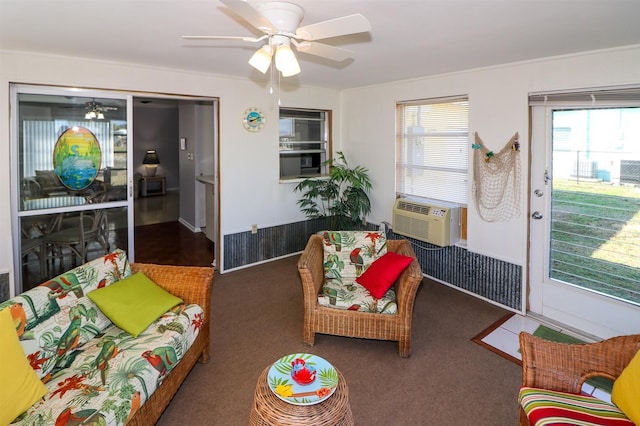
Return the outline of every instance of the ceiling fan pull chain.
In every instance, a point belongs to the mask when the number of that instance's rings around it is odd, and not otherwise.
[[[281,73],[279,72],[277,73],[278,79],[278,86],[277,84],[278,92],[278,102],[277,100],[278,106],[281,106],[280,90],[281,82],[280,77],[281,79]]]

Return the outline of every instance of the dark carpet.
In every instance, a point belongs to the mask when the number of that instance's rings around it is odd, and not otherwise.
[[[300,352],[313,353],[326,359],[342,372],[349,386],[349,396],[355,422],[359,425],[516,425],[518,417],[517,393],[521,382],[521,367],[471,342],[473,337],[503,316],[507,311],[444,285],[425,279],[418,293],[414,311],[412,356],[407,359],[398,357],[397,343],[322,335],[317,335],[314,348],[301,343],[303,307],[301,286],[296,267],[298,255],[221,275],[215,274],[212,295],[211,361],[207,364],[197,364],[159,421],[157,425],[247,425],[257,378],[263,369],[284,355]]]

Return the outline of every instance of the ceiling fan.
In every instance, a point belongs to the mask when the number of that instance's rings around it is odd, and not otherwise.
[[[68,101],[74,104],[67,104],[59,106],[59,108],[64,109],[77,109],[82,108],[86,111],[85,115],[85,119],[104,119],[106,111],[117,111],[119,108],[112,106],[107,106],[102,103],[95,100],[95,98],[90,101],[86,102],[83,105],[79,102],[84,98],[70,97],[65,97]]]
[[[115,111],[118,109],[117,107],[105,106],[101,103],[94,100],[85,103],[85,110],[87,111],[85,115],[85,119],[105,119],[104,113],[107,111]]]
[[[185,39],[231,39],[254,43],[266,41],[249,60],[249,64],[261,72],[266,73],[275,55],[275,68],[281,72],[283,77],[293,76],[300,72],[300,67],[291,45],[295,47],[297,51],[329,59],[335,61],[343,61],[349,58],[352,52],[346,49],[322,43],[315,42],[317,40],[370,31],[371,26],[368,20],[361,14],[355,14],[299,27],[304,15],[303,8],[293,3],[276,1],[270,1],[262,4],[255,8],[244,0],[219,0],[253,26],[265,34],[259,37],[225,36],[181,36]]]

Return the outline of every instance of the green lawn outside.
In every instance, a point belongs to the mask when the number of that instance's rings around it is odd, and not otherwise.
[[[628,185],[615,185],[605,182],[593,182],[564,179],[554,179],[552,200],[551,251],[550,257],[551,271],[551,278],[563,281],[640,304],[640,188]]]

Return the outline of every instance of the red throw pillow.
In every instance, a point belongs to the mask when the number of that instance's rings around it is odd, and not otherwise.
[[[370,292],[372,296],[378,299],[382,298],[387,291],[392,287],[398,277],[407,266],[412,262],[413,258],[408,256],[400,255],[392,252],[388,252],[376,260],[370,265],[362,275],[356,278],[356,281],[363,286]]]

